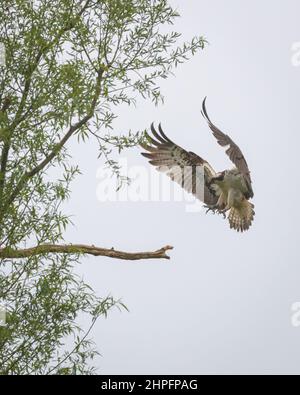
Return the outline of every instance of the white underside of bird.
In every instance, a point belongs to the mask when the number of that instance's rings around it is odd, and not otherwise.
[[[229,211],[228,218],[231,228],[241,231],[247,230],[250,226],[253,220],[255,213],[253,209],[255,206],[244,197],[247,192],[247,185],[242,174],[235,168],[230,170],[226,170],[222,173],[219,173],[211,183],[211,188],[214,190],[218,200],[215,205],[207,206],[209,209],[216,210],[220,213],[225,213]]]

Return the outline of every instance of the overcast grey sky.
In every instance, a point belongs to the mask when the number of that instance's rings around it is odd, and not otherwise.
[[[291,324],[291,304],[300,300],[299,207],[300,182],[299,171],[299,136],[300,68],[292,63],[292,45],[300,41],[299,17],[300,5],[299,0],[173,0],[182,16],[175,27],[187,39],[195,35],[204,35],[210,43],[207,48],[177,70],[176,77],[163,82],[162,87],[166,104],[157,108],[143,101],[137,109],[121,108],[115,130],[142,130],[153,121],[161,121],[167,135],[182,146],[204,156],[218,171],[232,166],[224,152],[217,144],[200,114],[201,101],[206,94],[208,112],[213,121],[236,141],[243,151],[252,173],[256,216],[252,228],[243,235],[229,229],[228,223],[217,216],[186,212],[184,202],[100,203],[96,196],[96,171],[103,164],[97,158],[97,147],[91,142],[83,146],[74,141],[70,145],[74,158],[78,158],[83,174],[73,185],[73,195],[66,210],[74,215],[75,227],[69,229],[66,239],[71,242],[81,242],[132,251],[156,249],[166,244],[174,245],[170,260],[128,262],[99,258],[85,258],[78,270],[100,295],[110,294],[123,300],[131,312],[114,312],[105,320],[99,320],[92,334],[103,357],[97,361],[102,374],[300,373],[300,328]],[[148,165],[138,148],[123,152],[131,165]]]

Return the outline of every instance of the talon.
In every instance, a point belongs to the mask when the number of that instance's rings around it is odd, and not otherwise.
[[[211,211],[214,215],[217,214],[223,215],[223,218],[226,219],[226,213],[227,209],[221,210],[220,209],[218,206],[214,205],[204,205],[204,208],[208,209],[206,210],[206,214]]]
[[[226,212],[229,210],[225,208],[226,209],[220,210],[219,209],[219,214],[222,214],[224,219],[226,219]]]
[[[218,209],[218,207],[213,205],[209,206],[211,205],[204,205],[204,208],[208,209],[206,210],[206,214],[211,211],[212,211],[213,214],[216,214],[216,212]]]

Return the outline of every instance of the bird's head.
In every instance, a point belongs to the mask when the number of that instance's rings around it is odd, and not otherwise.
[[[214,178],[215,181],[223,181],[227,171],[226,170],[218,173],[217,174]]]

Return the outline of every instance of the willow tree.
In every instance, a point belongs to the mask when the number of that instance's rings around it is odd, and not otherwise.
[[[177,43],[181,35],[167,27],[179,16],[165,0],[2,0],[0,4],[0,41],[6,50],[0,66],[0,298],[6,309],[6,326],[0,327],[0,374],[71,374],[92,372],[91,360],[96,352],[88,334],[95,321],[114,307],[122,308],[122,304],[111,297],[99,298],[72,270],[83,254],[125,259],[168,258],[165,247],[156,251],[131,253],[87,245],[71,245],[64,238],[64,232],[70,221],[59,208],[69,196],[71,182],[79,171],[78,167],[70,165],[66,144],[72,137],[96,139],[100,152],[117,176],[118,168],[109,155],[112,148],[121,149],[136,145],[142,136],[138,133],[120,136],[107,132],[117,114],[118,104],[134,104],[135,97],[139,95],[158,104],[162,98],[158,82],[168,77],[174,68],[204,46],[206,40],[197,36],[188,43]],[[79,314],[88,314],[91,324],[88,333],[82,332],[75,322]],[[68,349],[64,341],[71,336],[74,344]],[[50,170],[53,166],[60,175],[54,180]]]

